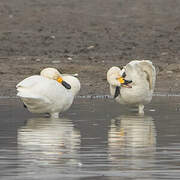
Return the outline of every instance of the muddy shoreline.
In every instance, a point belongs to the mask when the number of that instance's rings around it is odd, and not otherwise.
[[[12,1],[8,0],[2,0],[0,4],[0,15],[1,19],[0,28],[0,82],[1,86],[0,91],[0,96],[15,96],[16,92],[15,85],[23,79],[34,74],[39,74],[40,70],[46,67],[55,67],[63,72],[70,73],[78,73],[82,86],[81,90],[79,95],[108,94],[109,88],[106,79],[106,72],[112,66],[119,66],[124,65],[134,59],[148,59],[152,61],[156,67],[157,71],[157,80],[155,92],[179,92],[180,84],[180,63],[179,59],[180,55],[180,21],[180,3],[178,0],[140,1],[135,1],[115,0],[111,1],[106,0],[92,1],[83,1],[77,0],[75,3],[73,0],[63,1],[38,0],[24,2],[23,0]]]

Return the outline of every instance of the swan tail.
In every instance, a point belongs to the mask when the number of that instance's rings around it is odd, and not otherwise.
[[[25,90],[22,89],[24,88],[18,88],[17,91],[18,89],[17,96],[21,98],[34,99],[40,99],[40,97],[29,92]]]
[[[48,99],[44,97],[43,98],[40,96],[34,94],[25,89],[21,88],[16,89],[19,90],[17,94],[18,97],[20,97],[26,107],[27,107],[29,111],[37,113],[42,113],[47,111],[47,108],[50,103]]]

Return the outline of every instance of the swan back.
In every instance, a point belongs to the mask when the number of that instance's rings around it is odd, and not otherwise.
[[[125,71],[127,75],[127,78],[130,78],[133,82],[133,84],[139,87],[144,87],[146,89],[150,90],[152,92],[154,91],[156,78],[156,73],[155,68],[152,63],[152,62],[148,60],[144,60],[140,61],[139,60],[136,60],[132,61],[125,66]]]

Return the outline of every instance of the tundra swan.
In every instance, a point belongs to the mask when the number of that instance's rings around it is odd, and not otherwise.
[[[110,85],[110,91],[111,95],[113,95],[116,101],[121,104],[138,105],[139,107],[139,114],[144,114],[144,104],[146,104],[150,102],[151,101],[155,85],[156,77],[156,73],[155,68],[150,60],[134,60],[130,62],[127,65],[121,69],[118,67],[112,67],[108,70],[107,75],[107,80]]]
[[[23,102],[30,112],[35,113],[48,113],[52,116],[57,118],[59,114],[60,113],[65,111],[69,109],[73,102],[75,95],[79,92],[80,88],[80,83],[78,79],[72,75],[65,74],[61,74],[54,68],[46,68],[41,71],[40,75],[34,75],[29,77],[18,83],[16,87],[17,89],[17,96],[19,96]]]

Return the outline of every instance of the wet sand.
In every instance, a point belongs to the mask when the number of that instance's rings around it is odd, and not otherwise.
[[[125,64],[134,59],[148,59],[152,61],[156,67],[158,73],[156,87],[156,92],[178,92],[180,85],[180,64],[179,60],[180,54],[180,21],[180,0],[153,0],[149,1],[143,0],[132,1],[122,0],[100,0],[96,1],[66,0],[59,1],[41,0],[28,1],[20,0],[13,1],[9,0],[1,0],[0,5],[0,14],[1,18],[0,29],[0,82],[1,86],[0,91],[0,96],[13,96],[16,94],[15,85],[20,81],[30,75],[37,74],[45,67],[55,67],[66,73],[78,73],[82,86],[80,95],[95,94],[109,94],[109,89],[106,80],[106,72],[110,67],[115,65],[120,66]]]

